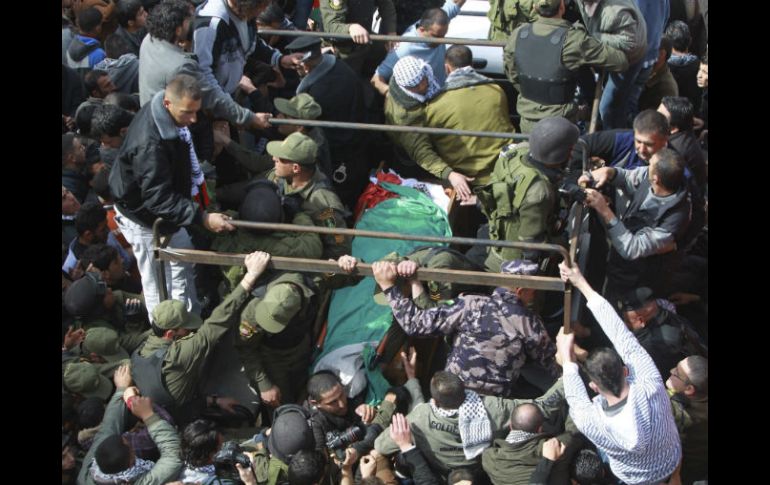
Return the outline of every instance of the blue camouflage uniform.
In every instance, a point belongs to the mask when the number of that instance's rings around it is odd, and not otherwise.
[[[556,348],[547,333],[540,317],[528,309],[512,291],[503,287],[496,288],[491,296],[479,295],[461,295],[451,304],[421,310],[411,299],[404,296],[399,286],[395,285],[384,292],[396,319],[407,335],[414,336],[454,335],[451,350],[447,358],[445,369],[461,378],[467,389],[486,395],[508,396],[511,389],[528,357],[546,368],[555,378],[561,374],[555,359]],[[503,263],[502,273],[533,275],[537,270],[537,265],[520,259]]]

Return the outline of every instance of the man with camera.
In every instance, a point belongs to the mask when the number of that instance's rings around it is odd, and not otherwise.
[[[320,371],[311,377],[308,383],[308,402],[311,406],[311,426],[315,442],[315,450],[328,449],[329,452],[334,452],[341,463],[345,458],[346,449],[350,449],[354,456],[352,460],[355,462],[372,450],[376,438],[389,422],[395,410],[395,395],[391,393],[387,394],[378,409],[367,404],[361,404],[354,408],[348,405],[348,396],[338,377],[329,371]]]
[[[579,131],[575,125],[562,116],[542,119],[532,129],[528,143],[511,144],[504,148],[495,165],[490,183],[475,190],[481,203],[482,211],[489,220],[489,239],[519,242],[545,242],[553,227],[552,220],[557,208],[557,196],[555,187],[561,179],[572,148],[578,139]],[[503,261],[524,258],[535,262],[539,259],[536,252],[510,248],[489,247],[485,265],[489,271],[498,272]]]

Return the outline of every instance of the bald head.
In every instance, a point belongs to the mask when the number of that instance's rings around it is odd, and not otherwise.
[[[541,431],[542,425],[544,420],[544,416],[538,407],[532,404],[521,404],[512,411],[510,421],[511,430],[518,430],[533,433],[537,433]]]

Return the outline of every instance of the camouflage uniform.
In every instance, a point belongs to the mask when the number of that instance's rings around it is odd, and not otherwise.
[[[490,21],[490,30],[488,36],[490,40],[504,41],[508,39],[510,35],[516,27],[523,23],[530,22],[534,22],[538,17],[533,4],[534,0],[489,0],[489,9],[487,15]]]
[[[311,179],[305,186],[299,189],[293,189],[287,180],[276,177],[274,169],[266,174],[266,179],[275,183],[279,186],[279,191],[284,200],[284,204],[300,211],[310,217],[316,226],[334,228],[348,228],[344,218],[347,212],[344,206],[337,195],[331,188],[331,184],[324,174],[316,170]],[[352,237],[339,235],[322,235],[323,250],[322,257],[326,259],[337,259],[343,255],[351,253]]]
[[[416,262],[421,267],[450,269],[472,271],[484,271],[458,251],[445,247],[435,246],[418,248],[407,256],[400,256],[395,252],[389,254],[380,259],[384,261],[391,261],[397,263],[408,260]],[[437,306],[443,301],[449,300],[463,292],[483,292],[485,288],[474,286],[443,282],[425,281],[426,291],[413,300],[419,309],[425,309]],[[381,292],[378,285],[375,292]],[[382,304],[387,305],[384,301]]]
[[[555,190],[548,178],[526,160],[529,150],[528,143],[507,145],[503,150],[493,170],[491,182],[475,191],[481,203],[482,211],[489,221],[489,237],[493,240],[499,240],[527,242],[545,242],[556,212],[557,199]],[[524,257],[536,259],[528,255],[524,256],[522,249],[490,247],[485,264],[489,271],[498,272],[502,261]]]
[[[409,336],[454,335],[453,347],[447,358],[445,369],[461,378],[468,389],[487,395],[508,395],[513,384],[519,378],[519,370],[524,364],[528,356],[550,370],[554,378],[560,374],[554,359],[556,349],[546,332],[540,317],[528,310],[512,292],[505,288],[496,288],[491,296],[471,295],[460,296],[452,305],[443,305],[425,310],[420,310],[411,299],[403,297],[400,287],[396,285],[385,291],[395,318]]]
[[[357,23],[372,33],[371,28],[374,12],[379,6],[379,13],[382,18],[381,31],[386,32],[396,32],[396,11],[392,0],[320,0],[320,8],[323,24],[323,30],[327,32],[348,34],[350,24]],[[356,73],[360,73],[363,63],[371,49],[371,45],[364,45],[354,44],[352,40],[337,40],[332,43],[335,47],[339,55]]]

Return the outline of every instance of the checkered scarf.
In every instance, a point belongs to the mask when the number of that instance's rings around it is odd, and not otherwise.
[[[434,76],[433,71],[431,66],[421,59],[411,56],[407,56],[400,59],[394,66],[393,73],[396,82],[408,96],[421,102],[428,101],[437,95],[440,90],[440,88]],[[418,85],[426,75],[428,78],[428,91],[424,95],[413,92],[406,88],[412,88]]]
[[[95,482],[100,485],[113,484],[132,483],[138,479],[143,475],[151,471],[155,464],[153,461],[141,459],[137,457],[133,466],[121,472],[113,474],[109,474],[103,473],[100,469],[94,457],[90,471]]]
[[[439,408],[432,402],[430,404],[432,409],[437,415],[447,418],[458,415],[458,426],[464,454],[466,459],[470,460],[481,454],[490,444],[492,437],[491,424],[482,400],[476,392],[467,390],[465,392],[465,399],[458,410],[447,410]]]
[[[194,197],[199,194],[199,186],[204,183],[204,177],[196,154],[194,148],[191,133],[187,127],[179,127],[178,131],[180,138],[188,144],[190,156],[192,177],[192,191],[191,196]]]

